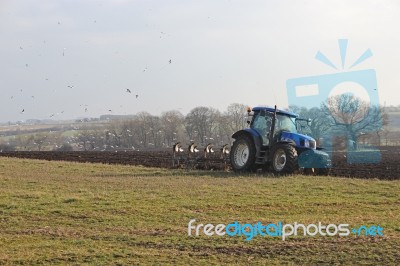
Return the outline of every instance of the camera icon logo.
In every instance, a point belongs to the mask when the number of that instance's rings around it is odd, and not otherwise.
[[[293,105],[308,108],[326,106],[329,111],[326,120],[333,121],[328,131],[321,133],[325,148],[329,154],[333,151],[333,143],[337,137],[341,137],[347,140],[346,150],[348,163],[378,163],[381,158],[380,151],[374,147],[369,145],[364,145],[361,149],[357,145],[357,139],[362,136],[381,130],[382,124],[379,108],[379,99],[376,73],[374,69],[367,69],[365,70],[346,71],[329,74],[288,79],[286,83],[289,106]],[[348,39],[339,39],[339,46],[342,64],[344,70],[347,49]],[[368,49],[349,67],[351,68],[361,63],[372,56],[372,50]],[[339,69],[324,55],[318,51],[315,58],[325,64],[337,70]],[[372,124],[371,116],[375,117]],[[364,123],[368,126],[363,127]]]

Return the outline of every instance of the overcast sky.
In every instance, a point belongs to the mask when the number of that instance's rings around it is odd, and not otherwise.
[[[185,114],[197,106],[211,106],[222,111],[231,103],[243,103],[251,106],[277,104],[282,108],[287,106],[286,80],[293,78],[336,73],[350,70],[346,67],[335,70],[315,59],[316,52],[320,51],[336,65],[342,66],[337,39],[348,39],[347,62],[352,63],[369,48],[374,55],[351,70],[376,69],[380,102],[389,105],[400,105],[400,51],[400,1],[326,1],[304,1],[292,0],[260,1],[210,0],[195,1],[185,0],[178,1],[156,0],[131,1],[123,0],[94,1],[72,0],[1,0],[0,5],[0,73],[1,79],[0,122],[37,118],[68,119],[80,117],[96,117],[102,114],[133,114],[144,110],[156,115],[175,108]]]

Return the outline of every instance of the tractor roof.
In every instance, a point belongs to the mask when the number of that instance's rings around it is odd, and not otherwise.
[[[254,107],[253,106],[252,111],[257,112],[264,110],[264,111],[271,112],[273,113],[275,110],[274,108],[268,107]],[[294,113],[282,110],[277,109],[277,113],[280,114],[288,116],[295,118],[299,116],[298,115]]]

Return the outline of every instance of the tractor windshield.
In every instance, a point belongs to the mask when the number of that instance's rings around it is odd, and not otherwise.
[[[297,133],[295,121],[295,118],[293,118],[289,116],[281,114],[277,114],[276,119],[275,131],[277,132],[282,131],[287,131],[293,133]]]

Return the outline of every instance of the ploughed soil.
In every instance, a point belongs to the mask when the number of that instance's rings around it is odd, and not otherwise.
[[[179,167],[187,169],[224,170],[229,170],[229,156],[222,156],[218,153],[210,154],[206,160],[202,152],[190,156],[186,153],[176,155],[174,160],[172,151],[164,150],[166,151],[73,151],[69,152],[61,151],[24,151],[0,152],[0,156],[34,159],[64,161],[113,164],[136,165],[140,165],[150,167],[175,168]],[[343,152],[337,151],[332,153],[332,160],[333,166],[330,172],[331,176],[338,176],[364,178],[400,179],[400,147],[389,146],[387,147],[379,147],[378,152]]]

